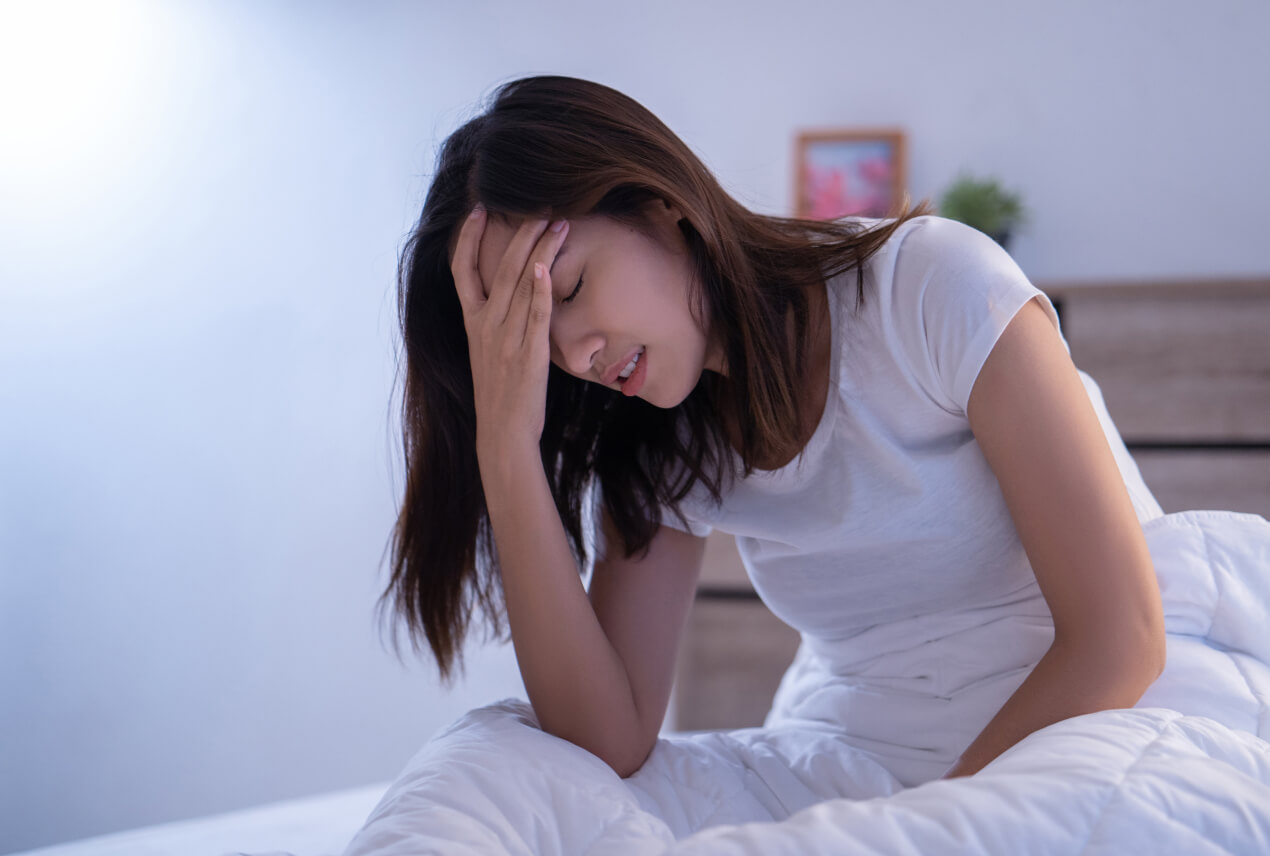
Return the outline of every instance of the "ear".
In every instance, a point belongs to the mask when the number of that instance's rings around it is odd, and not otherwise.
[[[677,225],[681,220],[685,219],[681,209],[677,206],[664,199],[660,199],[650,206],[651,211],[659,218],[664,220],[669,225]]]

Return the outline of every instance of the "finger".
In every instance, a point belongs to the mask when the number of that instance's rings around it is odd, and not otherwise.
[[[541,218],[526,218],[513,236],[501,260],[490,288],[488,307],[493,318],[503,324],[508,320],[513,298],[518,290],[522,290],[527,296],[533,292],[533,271],[531,258],[538,243],[547,229],[548,221]]]
[[[548,334],[553,303],[552,282],[549,267],[546,262],[534,262],[535,278],[524,336],[524,345],[532,359],[539,362],[549,357]]]
[[[451,269],[456,288],[465,316],[470,314],[485,301],[484,290],[478,269],[479,247],[487,216],[484,207],[478,204],[461,225],[453,257],[451,261]]]
[[[552,295],[551,265],[561,246],[568,231],[568,223],[564,220],[556,220],[540,237],[525,271],[525,276],[517,287],[512,306],[508,309],[507,322],[521,332],[522,337],[527,336],[527,328],[540,282],[544,280],[547,284],[549,301]],[[539,278],[536,273],[540,265],[545,275]]]

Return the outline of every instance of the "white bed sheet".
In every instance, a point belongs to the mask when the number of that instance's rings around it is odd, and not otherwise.
[[[362,787],[320,794],[312,797],[277,802],[213,816],[149,826],[17,853],[10,856],[225,856],[242,853],[288,853],[297,856],[339,856],[387,789],[389,781]]]
[[[939,644],[943,662],[975,666],[986,673],[943,700],[969,699],[946,724],[918,716],[909,743],[869,749],[850,733],[854,715],[897,716],[926,697],[908,691],[876,709],[861,701],[880,692],[854,673],[837,680],[795,662],[778,695],[788,706],[776,727],[663,736],[640,771],[623,780],[594,755],[541,730],[528,703],[511,699],[470,712],[424,746],[386,793],[342,856],[617,854],[735,854],[741,856],[931,853],[1091,856],[1095,854],[1270,854],[1270,595],[1270,523],[1258,516],[1224,511],[1192,511],[1160,517],[1143,524],[1164,600],[1170,663],[1136,708],[1102,711],[1060,721],[1028,736],[972,777],[904,785],[887,758],[924,751],[930,730],[987,721],[1025,675],[1011,668],[1015,630],[1008,621],[938,632],[937,638],[907,634],[912,646]],[[876,639],[876,670],[904,688],[913,652],[893,639]]]

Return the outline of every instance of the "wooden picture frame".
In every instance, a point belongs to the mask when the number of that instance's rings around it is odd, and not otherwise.
[[[801,132],[797,134],[795,149],[794,216],[807,219],[834,219],[844,216],[887,217],[901,201],[906,192],[906,135],[902,129],[838,129]]]

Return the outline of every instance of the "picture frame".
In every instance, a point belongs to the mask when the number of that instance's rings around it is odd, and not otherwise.
[[[801,131],[797,134],[795,148],[794,217],[827,220],[844,216],[887,217],[906,193],[906,133],[898,128],[845,128]]]

